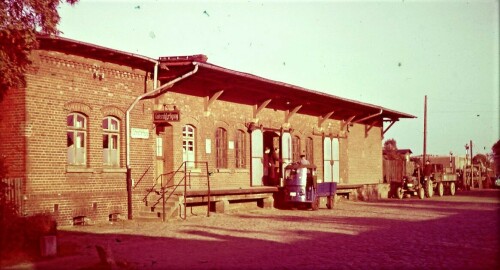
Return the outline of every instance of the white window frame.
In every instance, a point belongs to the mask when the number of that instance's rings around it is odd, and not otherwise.
[[[195,132],[196,130],[194,126],[190,125],[184,125],[182,129],[182,134],[183,140],[182,144],[183,150],[183,162],[187,162],[186,165],[187,168],[193,168],[195,167],[196,155],[195,156],[196,150],[196,136]]]
[[[87,117],[83,114],[75,112],[69,113],[66,118],[67,122],[67,165],[85,166],[87,163],[87,159],[86,155],[87,149],[86,147],[87,143]]]
[[[107,166],[116,167],[120,167],[120,121],[118,118],[111,116],[106,116],[102,121],[103,143],[103,165]]]

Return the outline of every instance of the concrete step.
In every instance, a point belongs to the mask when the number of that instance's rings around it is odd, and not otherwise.
[[[150,220],[162,220],[163,210],[163,203],[161,199],[161,195],[156,192],[152,192],[148,194],[148,195],[144,205],[140,206],[138,211],[137,218],[141,219]],[[167,197],[165,203],[165,213],[166,219],[178,217],[178,211],[179,196],[175,194],[171,194],[171,192],[167,191]]]
[[[162,218],[163,213],[163,209],[161,205],[157,205],[156,207],[152,207],[144,205],[144,206],[139,207],[139,210],[137,216],[142,218],[159,219],[161,220]],[[172,218],[174,218],[178,216],[178,207],[176,202],[170,202],[167,204],[166,202],[165,209],[165,215],[167,219]]]
[[[158,219],[158,217],[159,217],[157,212],[140,211],[138,211],[135,216],[147,219]]]
[[[152,221],[157,220],[162,220],[163,215],[162,211],[149,212],[139,211],[134,218],[135,219],[136,218],[142,220],[148,220]],[[178,215],[178,211],[180,211],[176,208],[171,208],[173,209],[165,209],[165,215],[167,220],[172,218],[176,218]]]
[[[143,222],[161,222],[162,220],[161,218],[155,217],[148,217],[136,215],[134,218],[134,220],[140,221]]]
[[[140,210],[145,211],[154,211],[158,209],[162,209],[163,205],[161,202],[153,206],[153,204],[156,202],[152,202],[150,203],[146,202],[146,204],[140,207]],[[170,208],[174,207],[177,203],[178,202],[169,201],[171,202],[165,202],[165,208]]]

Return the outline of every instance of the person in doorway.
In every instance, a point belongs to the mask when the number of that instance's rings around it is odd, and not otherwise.
[[[276,185],[278,184],[278,180],[280,164],[279,152],[279,148],[274,148],[274,151],[271,152],[271,160],[272,166],[270,176],[271,185]]]
[[[303,152],[300,156],[300,161],[298,162],[302,165],[310,165],[310,163],[306,158],[306,156]]]
[[[270,183],[271,168],[273,167],[271,154],[270,149],[269,147],[265,147],[263,158],[263,165],[264,171],[263,169],[264,177],[264,185],[269,185]]]

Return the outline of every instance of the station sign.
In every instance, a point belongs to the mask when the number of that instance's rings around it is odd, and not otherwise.
[[[161,111],[153,111],[153,121],[156,125],[157,124],[172,122],[179,122],[180,120],[180,111],[178,110],[165,110]]]

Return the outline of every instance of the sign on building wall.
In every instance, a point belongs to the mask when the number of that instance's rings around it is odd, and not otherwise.
[[[210,139],[206,139],[206,145],[205,143],[206,148],[206,150],[205,148],[207,154],[211,154],[211,141]]]
[[[149,137],[149,130],[147,129],[135,128],[131,128],[131,138],[146,139],[150,138]]]
[[[179,122],[180,120],[180,111],[178,110],[164,110],[162,111],[153,111],[153,121],[155,124],[171,122]]]

